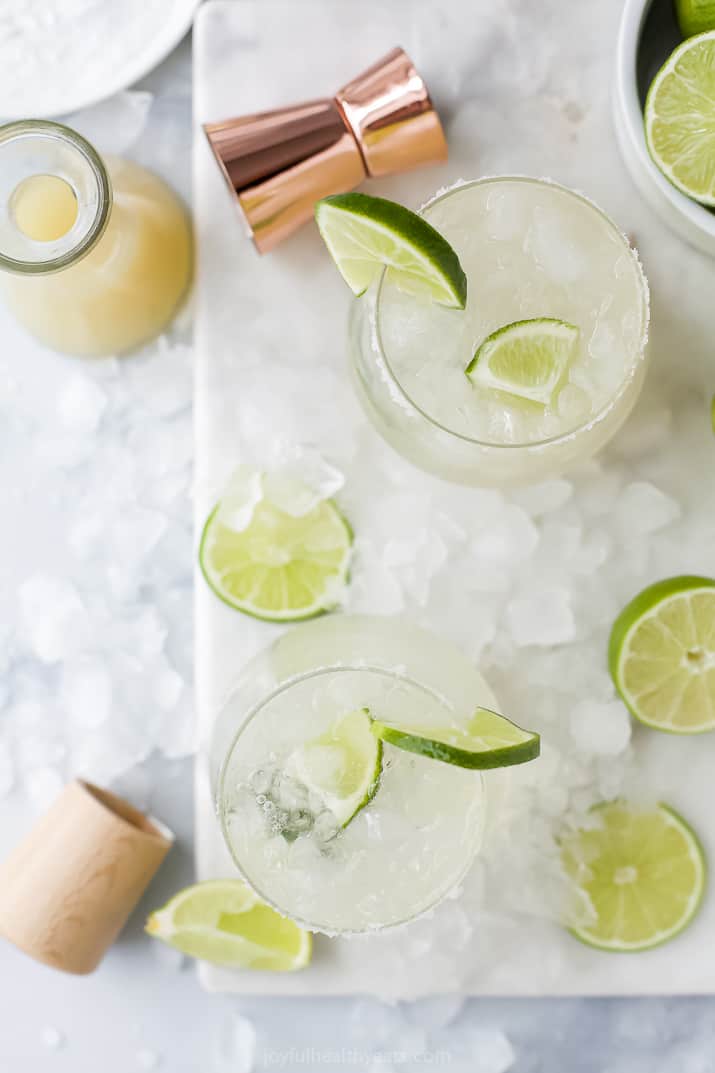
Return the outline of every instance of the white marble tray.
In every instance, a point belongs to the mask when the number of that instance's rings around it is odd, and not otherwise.
[[[361,423],[344,374],[344,338],[347,295],[311,226],[270,256],[260,259],[248,242],[198,124],[328,93],[397,43],[408,49],[436,96],[447,125],[451,156],[447,166],[383,182],[378,190],[417,205],[437,187],[462,176],[518,172],[548,175],[587,191],[636,236],[650,276],[654,299],[654,366],[650,389],[688,399],[688,391],[706,392],[713,265],[672,237],[638,200],[620,160],[610,126],[609,91],[620,0],[566,5],[560,0],[499,0],[481,5],[469,0],[384,3],[374,0],[214,0],[201,8],[195,32],[195,196],[199,257],[196,398],[196,521],[199,526],[236,461],[256,456],[279,430],[262,424],[260,410],[243,406],[242,385],[265,382],[265,391],[285,390],[285,425],[329,451],[339,448],[341,423]],[[398,939],[393,960],[376,972],[375,944],[389,940],[317,941],[314,964],[304,973],[287,976],[200,969],[206,988],[256,994],[329,994],[371,992],[397,999],[461,988],[482,996],[715,992],[715,905],[710,898],[696,924],[676,943],[636,957],[606,955],[586,949],[548,923],[514,924],[499,952],[472,966],[468,981],[454,971],[459,951],[447,957],[402,956]],[[215,600],[197,577],[196,618],[197,696],[201,734],[205,741],[215,710],[240,665],[275,636],[275,629],[233,613]],[[668,798],[705,831],[714,860],[712,774],[715,769],[714,735],[696,745],[700,762],[692,765],[693,743],[652,734],[642,744],[644,763]],[[197,863],[200,878],[232,873],[210,807],[203,759],[197,763]],[[290,377],[277,387],[272,364],[288,350],[295,356],[295,375],[315,376],[316,412],[297,415],[290,410]],[[682,492],[687,509],[702,510],[702,489],[688,487],[687,473],[658,464],[667,488]],[[282,315],[282,295],[302,303],[305,316]],[[404,470],[405,489],[418,491],[426,477]],[[689,569],[713,572],[712,552],[701,560]]]

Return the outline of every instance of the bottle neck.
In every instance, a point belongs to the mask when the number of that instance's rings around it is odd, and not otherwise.
[[[90,251],[101,236],[108,221],[112,202],[111,186],[107,171],[99,155],[87,141],[70,128],[52,122],[28,120],[0,126],[0,269],[22,274],[44,274],[69,267]]]

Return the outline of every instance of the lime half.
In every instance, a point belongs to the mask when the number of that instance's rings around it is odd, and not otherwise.
[[[201,539],[199,554],[200,567],[209,585],[224,602],[236,609],[259,618],[275,621],[290,621],[312,617],[329,609],[338,603],[348,576],[353,537],[349,525],[331,500],[323,501],[307,514],[297,517],[285,513],[264,499],[255,505],[251,519],[246,528],[236,530],[222,520],[219,503],[208,518]]]
[[[300,781],[311,791],[319,796],[325,807],[331,811],[338,824],[343,827],[371,800],[377,790],[381,773],[382,745],[371,732],[371,719],[367,709],[359,709],[339,717],[326,733],[295,751],[287,761],[286,772]]]
[[[292,971],[303,968],[310,962],[312,947],[310,934],[263,903],[252,890],[239,880],[215,880],[190,886],[173,897],[166,905],[149,916],[146,927],[148,933],[190,956],[228,967],[260,969],[276,971]]]
[[[593,828],[579,830],[562,841],[562,859],[568,873],[588,897],[596,915],[588,925],[570,929],[575,936],[586,943],[604,950],[628,952],[647,949],[665,942],[680,933],[694,917],[700,905],[706,882],[706,865],[702,848],[694,832],[676,812],[663,804],[645,811],[615,801],[599,807],[594,814],[600,822]]]
[[[633,715],[652,728],[680,734],[695,734],[715,728],[715,580],[701,577],[682,576],[665,580],[648,587],[632,600],[620,614],[612,629],[609,645],[609,666],[616,687]]]
[[[512,323],[495,331],[482,342],[466,370],[466,375],[476,384],[484,388],[501,391],[528,401],[544,405],[550,404],[557,388],[562,381],[575,352],[579,336],[578,327],[560,320],[549,318],[538,318]]]
[[[332,257],[346,282],[356,295],[363,294],[384,268],[388,268],[391,277],[400,290],[411,295],[425,297],[448,307],[463,309],[466,303],[467,280],[455,251],[443,237],[419,215],[392,201],[359,193],[333,195],[318,202],[315,212],[318,227]]]
[[[715,30],[687,40],[673,52],[654,79],[647,96],[645,111],[645,133],[648,149],[655,163],[670,182],[684,193],[705,205],[715,206]]]
[[[711,30],[715,30],[715,0],[675,0],[676,14],[681,31],[684,37],[690,37]]]
[[[478,708],[465,727],[443,728],[433,731],[421,727],[415,728],[401,727],[377,721],[372,723],[372,732],[377,738],[398,748],[465,768],[484,770],[524,763],[537,757],[540,751],[540,739],[538,734],[524,730],[504,717],[488,709]]]

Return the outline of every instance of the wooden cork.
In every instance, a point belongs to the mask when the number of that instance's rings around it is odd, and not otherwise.
[[[173,843],[173,835],[164,827],[112,793],[80,780],[69,784],[50,809],[0,866],[0,934],[36,960],[66,972],[84,975],[94,970],[116,937]]]

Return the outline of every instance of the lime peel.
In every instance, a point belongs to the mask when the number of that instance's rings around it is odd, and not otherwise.
[[[653,80],[647,96],[644,114],[646,144],[653,161],[666,178],[680,191],[704,205],[715,207],[715,29],[688,39],[675,49]]]
[[[648,587],[637,595],[623,610],[612,627],[608,654],[609,668],[616,688],[634,717],[651,728],[679,734],[696,734],[715,729],[715,579],[685,575],[663,580]]]
[[[678,935],[694,918],[701,904],[706,884],[706,864],[703,849],[695,833],[683,818],[669,806],[660,804],[649,810],[629,807],[627,803],[615,800],[595,807],[601,825],[580,829],[561,841],[562,861],[567,872],[589,900],[594,912],[591,922],[568,928],[574,936],[586,944],[605,951],[635,952],[661,945]]]
[[[221,517],[221,501],[214,507],[205,524],[199,547],[199,563],[205,579],[216,595],[230,607],[257,618],[277,622],[296,621],[314,617],[339,604],[348,579],[354,535],[347,521],[332,500],[324,500],[306,514],[298,517],[285,513],[264,498],[253,506],[250,520],[241,531],[224,524]]]
[[[336,820],[343,828],[371,801],[378,789],[382,768],[382,745],[371,732],[372,721],[367,707],[341,715],[323,735],[298,749],[287,761],[286,773],[297,778],[311,791],[319,795]]]
[[[486,770],[524,763],[538,757],[540,750],[540,736],[534,732],[526,731],[499,714],[483,708],[478,708],[465,727],[456,727],[447,732],[443,730],[433,731],[421,727],[413,729],[399,727],[375,720],[372,724],[372,732],[379,739],[395,747],[426,757],[469,769]]]
[[[396,285],[405,293],[430,299],[447,307],[465,309],[467,293],[467,279],[455,251],[443,236],[423,218],[405,207],[389,200],[355,192],[327,197],[316,203],[315,215],[320,233],[338,269],[353,293],[359,296],[387,269]]]
[[[173,897],[166,905],[149,916],[145,928],[148,933],[189,956],[231,968],[249,968],[273,971],[295,971],[303,968],[310,962],[312,951],[312,935],[267,905],[242,881],[236,879],[206,881],[186,888]]]
[[[576,326],[558,319],[544,317],[518,321],[504,326],[493,332],[480,344],[465,371],[468,378],[483,388],[500,391],[527,401],[545,406],[551,404],[556,391],[563,381],[576,349],[580,333]]]

